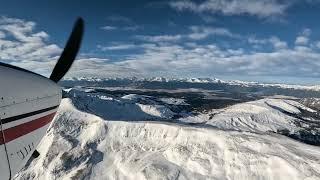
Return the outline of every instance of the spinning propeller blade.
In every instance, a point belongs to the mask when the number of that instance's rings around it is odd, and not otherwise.
[[[60,57],[57,62],[50,76],[50,79],[55,82],[57,82],[66,74],[73,63],[80,48],[81,43],[84,30],[84,23],[82,18],[78,18],[73,28],[73,30]]]

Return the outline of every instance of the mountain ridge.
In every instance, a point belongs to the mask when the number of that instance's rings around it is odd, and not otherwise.
[[[61,106],[55,119],[47,134],[39,145],[40,157],[30,162],[28,166],[16,175],[15,179],[139,179],[241,179],[272,179],[276,178],[285,179],[317,179],[320,175],[320,154],[319,147],[306,144],[292,140],[287,137],[271,133],[264,134],[253,132],[243,132],[206,127],[188,126],[175,123],[140,121],[110,121],[86,112],[80,111],[74,106],[75,102],[67,98],[62,101]]]
[[[224,84],[241,86],[250,87],[256,86],[265,87],[276,87],[288,89],[312,90],[316,91],[320,91],[320,85],[305,85],[291,84],[269,83],[263,83],[251,81],[229,80],[227,81],[216,78],[170,78],[162,77],[140,78],[135,77],[119,78],[108,78],[86,77],[71,77],[73,78],[68,77],[70,78],[66,78],[62,81],[84,81],[93,82],[114,81],[121,81],[142,82],[146,81],[149,82],[174,82],[197,83],[201,83],[208,84],[212,83],[217,84]]]

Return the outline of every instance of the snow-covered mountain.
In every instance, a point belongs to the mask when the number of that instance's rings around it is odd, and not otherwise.
[[[68,93],[64,96],[71,98],[75,106],[80,110],[97,115],[107,120],[122,121],[164,121],[180,123],[215,127],[220,129],[229,130],[233,130],[251,132],[274,132],[284,134],[307,143],[320,145],[320,116],[317,111],[302,105],[304,104],[310,107],[315,107],[319,102],[314,98],[307,101],[304,99],[300,99],[301,104],[293,100],[281,98],[271,97],[243,103],[239,103],[219,109],[212,109],[208,111],[200,112],[191,111],[186,111],[187,108],[182,108],[182,112],[177,110],[180,106],[185,107],[190,105],[184,99],[170,98],[134,94],[122,95],[118,96],[102,92],[95,92],[94,89],[80,88],[67,89]]]
[[[295,101],[284,99],[269,98],[237,104],[223,108],[197,114],[176,112],[170,109],[177,106],[186,104],[183,99],[159,98],[134,94],[119,96],[97,92],[93,89],[72,88],[67,91],[57,115],[47,134],[38,147],[41,156],[31,161],[15,178],[20,179],[241,179],[290,179],[294,180],[307,179],[320,179],[320,147],[302,143],[303,139],[295,138],[291,135],[308,128],[317,133],[315,124],[319,124],[315,111]],[[285,129],[289,132],[284,136],[276,133]],[[173,119],[179,113],[179,118]]]
[[[148,96],[139,95],[133,94],[125,95],[121,97],[117,97],[110,95],[106,95],[103,93],[92,93],[86,89],[78,89],[74,88],[68,90],[67,97],[71,98],[78,109],[91,113],[95,114],[108,120],[125,121],[139,121],[154,120],[169,119],[173,117],[174,113],[170,109],[165,106],[158,103]]]
[[[226,82],[216,78],[173,78],[159,77],[141,78],[134,77],[122,78],[106,78],[88,77],[74,77],[70,78],[64,78],[64,81],[91,81],[91,82],[95,81],[97,82],[114,80],[117,81],[126,81],[124,80],[133,81],[141,81],[168,82],[182,82],[201,83],[222,83]]]
[[[300,104],[301,103],[316,110],[320,110],[320,98],[303,98],[300,100]]]
[[[195,90],[203,92],[216,93],[225,93],[230,98],[237,99],[241,99],[241,101],[250,101],[270,96],[280,95],[285,96],[291,96],[301,98],[320,98],[320,86],[287,85],[285,84],[266,84],[254,82],[232,81],[225,81],[214,78],[165,78],[161,77],[155,78],[137,78],[134,77],[130,78],[72,78],[66,79],[59,83],[65,87],[73,87],[77,86],[84,87],[98,87],[103,89],[110,88],[121,90],[150,90],[156,91],[163,90],[176,90],[193,91]]]
[[[260,100],[238,104],[222,109],[212,110],[211,112],[194,116],[190,116],[180,119],[182,122],[202,124],[202,125],[211,126],[226,130],[234,130],[259,133],[274,132],[311,144],[320,145],[320,117],[316,111],[301,104],[295,101],[282,99],[273,99],[268,98]]]
[[[229,80],[229,81],[216,78],[170,78],[162,77],[140,78],[135,77],[121,78],[108,78],[86,77],[73,77],[71,78],[65,78],[64,81],[65,83],[70,82],[77,82],[77,83],[81,81],[83,82],[87,81],[88,82],[99,82],[116,81],[137,82],[158,82],[185,83],[201,83],[208,84],[213,83],[232,85],[236,86],[253,87],[259,86],[260,87],[274,87],[286,89],[307,90],[309,90],[320,91],[320,85],[302,85],[290,84],[268,83],[262,83],[251,81]]]

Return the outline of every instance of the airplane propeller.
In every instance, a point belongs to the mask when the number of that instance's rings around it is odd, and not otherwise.
[[[68,71],[73,63],[80,48],[81,43],[84,31],[84,22],[82,18],[78,18],[74,26],[71,34],[59,59],[58,60],[50,76],[50,79],[55,82],[59,82]],[[0,66],[6,67],[29,73],[30,73],[44,77],[44,76],[28,70],[12,65],[1,62],[0,61]],[[40,154],[37,150],[35,150],[32,155],[33,158],[37,158]]]
[[[60,57],[57,62],[50,76],[50,79],[56,83],[62,79],[63,77],[68,71],[73,63],[80,48],[81,43],[84,31],[84,22],[82,18],[78,18],[74,26],[71,34]],[[41,154],[36,150],[35,149],[32,155],[33,158],[36,158]],[[29,72],[36,74],[36,73],[17,67],[14,67],[20,70],[21,70]],[[6,66],[13,67],[12,65],[5,64],[8,65]]]
[[[50,76],[50,79],[55,82],[58,82],[68,71],[73,63],[80,48],[84,30],[84,22],[82,18],[78,18],[74,26],[71,34],[60,57],[57,62]]]

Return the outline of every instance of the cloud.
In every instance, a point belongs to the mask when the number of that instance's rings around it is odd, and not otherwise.
[[[320,63],[318,60],[320,56],[318,52],[311,49],[303,49],[299,48],[289,49],[290,48],[269,52],[263,52],[247,53],[240,49],[222,49],[215,45],[198,45],[193,48],[166,44],[168,45],[158,45],[157,47],[147,48],[144,54],[132,56],[121,62],[117,62],[116,64],[142,72],[147,76],[202,76],[219,75],[274,76],[280,76],[305,77],[320,77],[320,72],[317,71],[320,67]]]
[[[98,48],[103,51],[114,50],[124,50],[137,48],[138,46],[134,44],[116,44],[118,45],[104,46],[98,45]]]
[[[319,41],[315,43],[315,46],[320,49],[320,41]]]
[[[68,72],[64,77],[116,77],[141,76],[141,72],[137,71],[137,70],[126,67],[125,66],[117,65],[109,61],[109,59],[99,58],[93,58],[87,57],[89,58],[81,58],[76,60]],[[23,67],[27,69],[32,69],[32,71],[37,72],[46,76],[49,76],[52,70],[52,68],[55,64],[55,61],[48,61],[40,62],[24,60],[23,61],[19,61],[11,63],[11,64],[19,67]]]
[[[303,29],[303,30],[301,34],[304,36],[310,36],[312,32],[311,29],[307,28]]]
[[[131,31],[135,31],[139,29],[142,29],[142,26],[134,25],[130,26],[122,26],[124,27],[116,26],[104,26],[100,28],[103,30],[109,31],[116,30]]]
[[[107,31],[109,31],[119,29],[117,27],[113,26],[104,26],[100,28]]]
[[[275,51],[276,50],[287,49],[288,47],[288,46],[287,42],[280,40],[278,37],[274,36],[269,37],[271,38],[265,39],[260,39],[253,36],[250,36],[247,40],[249,44],[260,45],[262,45],[271,44]]]
[[[209,37],[210,36],[215,36],[213,35],[220,36],[224,36],[234,38],[241,38],[241,36],[237,34],[233,33],[229,30],[225,28],[201,26],[190,26],[189,28],[190,32],[185,34],[165,35],[152,35],[154,36],[148,35],[136,35],[135,38],[136,38],[143,41],[159,43],[166,42],[177,42],[183,40],[183,39],[188,40],[192,40],[196,41],[205,39]]]
[[[295,44],[298,45],[307,45],[309,41],[309,38],[304,36],[298,36],[295,41]]]
[[[240,38],[240,36],[236,34],[231,33],[228,29],[224,28],[216,28],[201,26],[191,26],[190,28],[192,32],[188,35],[189,38],[195,40],[199,40],[204,39],[211,35],[228,36],[226,37]]]
[[[181,40],[184,37],[181,35],[158,35],[154,36],[142,35],[139,35],[135,36],[137,39],[145,41],[154,42],[172,42]]]
[[[97,46],[102,51],[111,51],[131,49],[139,49],[143,50],[133,54],[129,54],[116,61],[112,59],[104,58],[98,58],[93,54],[82,56],[76,60],[68,75],[69,77],[78,76],[115,77],[142,76],[178,76],[176,77],[213,76],[221,75],[228,76],[276,76],[280,78],[283,76],[300,77],[320,77],[320,63],[319,42],[312,42],[310,38],[307,44],[297,44],[293,47],[289,46],[288,43],[275,36],[262,39],[252,36],[247,39],[249,45],[270,45],[274,48],[267,50],[263,49],[251,51],[251,47],[241,48],[229,48],[221,47],[219,44],[197,41],[212,35],[226,36],[234,38],[245,38],[226,29],[216,27],[196,26],[192,26],[186,34],[165,35],[151,36],[137,36],[142,40],[148,42],[141,42],[136,44],[123,42],[124,43],[112,43],[107,46]],[[0,50],[0,60],[4,62],[10,63],[45,75],[49,75],[62,49],[55,44],[49,43],[50,36],[44,31],[38,31],[35,22],[12,18],[2,17],[0,20]],[[312,32],[305,28],[298,36],[309,37]]]
[[[36,24],[35,22],[19,19],[2,16],[0,19],[0,30],[1,34],[0,41],[0,59],[2,62],[14,64],[21,65],[20,67],[26,68],[30,70],[35,70],[39,72],[41,70],[36,68],[39,65],[48,65],[51,69],[55,63],[51,64],[52,60],[61,53],[62,49],[56,45],[48,43],[49,36],[46,32],[42,31],[36,31]]]
[[[0,31],[0,39],[7,37],[6,36],[4,32]]]
[[[179,11],[191,11],[197,13],[214,13],[212,14],[220,13],[226,15],[248,15],[260,17],[265,18],[274,16],[283,15],[290,4],[284,3],[280,3],[284,1],[272,0],[206,0],[199,3],[187,0],[181,0],[179,1],[173,1],[169,3],[171,7]]]
[[[37,31],[35,22],[15,18],[1,17],[0,20],[0,30],[1,34],[0,41],[0,61],[7,63],[33,71],[46,76],[49,76],[62,50],[58,45],[48,43],[49,35],[43,31]],[[76,60],[66,77],[83,76],[117,77],[127,76],[137,76],[141,73],[136,70],[117,64],[109,63],[109,59],[90,57],[83,57]],[[118,44],[107,47],[101,47],[101,49],[105,48],[105,50],[115,50],[120,49],[133,48],[134,45],[129,44],[125,45]],[[145,45],[141,45],[141,47],[152,47],[146,43]]]
[[[135,31],[139,29],[142,29],[143,27],[136,24],[131,18],[119,15],[112,15],[110,16],[109,16],[105,19],[107,20],[109,24],[113,24],[112,25],[108,25],[101,27],[101,29],[109,31],[112,30],[116,30],[131,31]]]
[[[66,77],[86,77],[84,76],[91,77],[124,77],[141,76],[141,72],[137,70],[127,67],[109,62],[109,59],[97,58],[83,58],[76,60],[74,64],[71,68],[69,72],[67,73]]]
[[[214,17],[207,15],[201,15],[202,20],[207,23],[212,23],[217,21],[218,20]]]
[[[245,50],[240,48],[236,49],[222,47],[218,44],[206,42],[199,42],[198,40],[204,39],[212,35],[226,36],[228,37],[245,39],[245,36],[239,35],[223,28],[200,26],[191,26],[186,34],[147,36],[137,36],[144,41],[153,42],[144,46],[139,44],[134,45],[140,49],[144,49],[143,53],[132,54],[125,57],[119,61],[111,62],[112,66],[119,68],[128,68],[135,71],[141,76],[175,76],[180,77],[191,76],[214,76],[218,75],[229,76],[275,76],[280,78],[286,76],[296,77],[300,78],[305,77],[320,77],[320,75],[317,71],[320,67],[320,62],[318,61],[320,54],[316,46],[320,44],[310,42],[310,40],[304,44],[297,44],[293,47],[290,47],[287,42],[276,36],[261,39],[254,36],[248,37],[247,41],[251,46],[245,48]],[[313,32],[309,29],[303,29],[299,36],[308,37]],[[255,45],[272,47],[272,49],[266,48],[254,49]],[[119,49],[110,47],[106,49]],[[125,47],[133,47],[129,45]]]
[[[278,37],[274,36],[270,38],[269,41],[273,46],[276,50],[282,49],[286,49],[288,46],[286,42],[280,40]]]
[[[250,36],[248,39],[248,43],[253,44],[265,44],[269,42],[269,40],[267,39],[258,39],[254,36]]]
[[[312,31],[310,29],[306,28],[301,32],[301,35],[300,35],[296,38],[295,43],[297,45],[307,45],[309,42],[309,36],[310,36]]]

